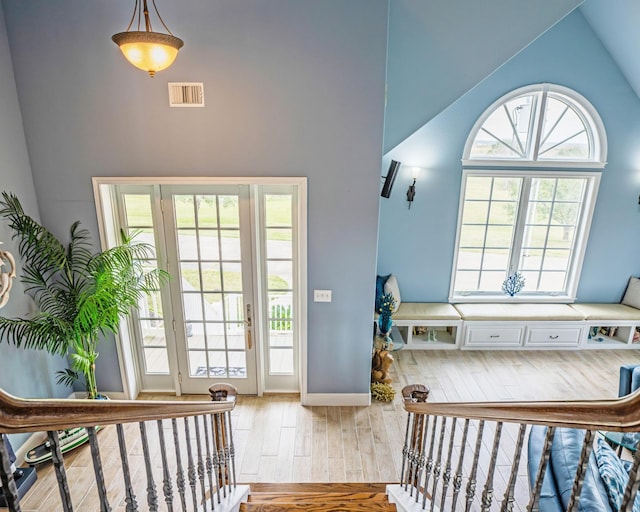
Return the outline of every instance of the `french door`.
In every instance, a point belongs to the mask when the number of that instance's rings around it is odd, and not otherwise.
[[[153,256],[144,265],[167,269],[171,276],[168,286],[145,299],[133,316],[127,333],[122,332],[120,349],[123,383],[134,372],[137,390],[158,391],[175,389],[177,393],[206,393],[211,383],[230,382],[243,394],[260,394],[264,391],[298,391],[301,385],[299,373],[301,318],[300,225],[299,186],[288,184],[171,184],[108,183],[97,186],[103,245],[115,244],[117,230],[123,229],[153,246]]]
[[[174,308],[175,334],[180,385],[183,393],[202,393],[203,389],[216,382],[232,382],[241,393],[255,394],[257,390],[256,379],[256,353],[253,341],[252,308],[254,304],[249,195],[249,186],[220,185],[210,186],[161,186],[161,196],[167,248],[169,273],[174,276],[170,284],[172,297],[180,297],[181,307]]]

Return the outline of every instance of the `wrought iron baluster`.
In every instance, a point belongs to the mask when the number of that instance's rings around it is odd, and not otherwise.
[[[187,512],[186,497],[186,493],[184,471],[182,466],[181,453],[177,423],[176,418],[172,418],[172,425],[174,444],[176,459],[176,486],[177,486],[183,512]]]
[[[452,458],[453,448],[455,437],[457,418],[454,417],[452,420],[451,432],[449,442],[448,452],[446,466],[443,478],[442,498],[441,499],[440,510],[444,510],[445,503],[447,494],[451,479],[452,466],[451,464]]]
[[[470,421],[469,419],[465,419],[458,463],[455,475],[453,479],[453,491],[451,512],[455,511],[458,497],[462,486],[463,476],[463,464],[466,451],[466,446],[468,435]]]
[[[117,424],[116,428],[118,440],[125,489],[125,496],[126,512],[138,512],[138,505],[135,494],[132,487],[130,471],[128,460],[125,436],[122,424]]]
[[[436,434],[438,417],[434,415],[431,431],[430,445],[429,449],[429,453],[426,464],[425,473],[425,481],[423,487],[423,492],[422,509],[426,508],[426,500],[429,498],[427,490],[433,468],[433,458],[434,446]]]
[[[55,471],[59,489],[63,510],[63,512],[71,512],[73,508],[72,502],[62,455],[57,431],[48,431],[47,434],[51,449],[52,461]]]
[[[418,473],[413,484],[416,489],[416,495],[415,502],[418,503],[419,496],[420,482],[425,469],[426,461],[425,449],[427,440],[430,417],[428,416],[424,416],[422,431],[421,436],[421,443],[418,460]]]
[[[484,489],[482,495],[482,505],[481,512],[487,512],[490,510],[493,499],[493,495],[494,491],[493,487],[493,483],[497,458],[500,442],[503,424],[503,422],[497,422],[496,429],[494,435],[494,440],[489,467],[487,471],[487,476]]]
[[[86,427],[86,431],[88,435],[93,464],[100,504],[100,512],[110,512],[111,508],[108,502],[106,486],[105,484],[98,442],[96,435],[96,428],[92,426],[93,427]]]
[[[550,456],[551,448],[555,432],[555,427],[547,427],[544,444],[539,465],[537,470],[534,487],[532,491],[530,501],[527,507],[527,512],[539,512],[539,501],[541,493],[542,485],[546,472]]]
[[[420,448],[424,432],[424,415],[420,414],[418,415],[414,415],[411,443],[410,456],[410,495],[413,496],[413,490],[416,489],[416,501],[418,498],[418,483],[416,480],[419,468],[419,465],[421,454]]]
[[[436,510],[435,504],[436,500],[437,492],[437,486],[440,478],[442,465],[442,455],[446,428],[447,418],[443,416],[442,420],[437,456],[434,467],[434,476],[432,489],[431,504],[431,510],[432,512]]]
[[[214,422],[216,426],[216,446],[218,455],[220,484],[222,488],[222,494],[225,499],[227,496],[227,487],[228,479],[225,455],[225,445],[224,426],[219,413],[214,414]]]
[[[206,472],[208,477],[209,489],[211,504],[211,508],[213,509],[215,505],[214,498],[214,486],[212,473],[212,469],[213,465],[212,463],[211,452],[207,422],[207,415],[202,416],[205,444],[206,468]]]
[[[581,455],[579,460],[573,485],[571,498],[570,498],[567,510],[571,512],[578,510],[583,483],[593,446],[594,431],[590,430],[586,430],[582,448]]]
[[[469,512],[474,500],[477,482],[476,480],[478,463],[482,442],[482,438],[485,424],[484,420],[480,420],[478,427],[478,431],[476,441],[473,462],[472,467],[466,489],[466,495],[465,512]]]
[[[173,512],[173,492],[170,474],[167,460],[166,447],[162,420],[157,420],[157,425],[159,438],[159,442],[161,454],[161,459],[163,471],[163,492],[168,512]]]
[[[4,443],[5,434],[0,433],[0,482],[2,483],[2,487],[0,490],[0,496],[4,491],[5,501],[10,511],[20,512],[21,510],[19,502],[18,493],[14,478],[11,469],[11,465],[8,452]]]
[[[146,489],[147,493],[147,502],[150,511],[155,512],[158,508],[158,497],[156,487],[153,476],[149,450],[146,426],[144,422],[140,422],[139,424],[145,464],[145,468],[147,480],[147,485]]]
[[[524,440],[526,429],[526,424],[520,424],[517,442],[513,458],[513,462],[509,480],[502,504],[501,512],[512,512],[514,508],[515,499],[514,495],[517,476]]]
[[[236,479],[235,456],[235,449],[233,437],[232,418],[230,411],[224,414],[227,416],[228,426],[228,430],[227,428],[229,443],[228,442],[229,451],[228,449],[231,464],[230,468],[231,472],[231,484],[235,490],[236,486]]]
[[[204,504],[205,509],[206,511],[206,499],[205,476],[205,468],[204,464],[200,430],[197,416],[193,416],[194,424],[194,428],[196,436],[197,462],[197,472],[201,490],[201,500]]]
[[[198,503],[196,491],[196,472],[194,464],[190,438],[189,425],[188,418],[184,417],[184,423],[186,440],[187,456],[188,464],[187,473],[188,477],[189,485],[191,489],[193,506],[196,511],[198,507]]]
[[[407,421],[405,431],[404,445],[402,451],[402,456],[401,480],[400,484],[404,485],[404,489],[407,490],[408,480],[409,480],[408,476],[405,480],[405,468],[407,467],[409,448],[409,431],[413,414],[409,412],[407,415]]]
[[[211,453],[213,465],[213,475],[215,482],[217,501],[219,504],[221,501],[221,481],[220,479],[221,471],[217,448],[217,432],[214,415],[209,415],[209,419],[211,430],[211,436],[212,440]]]

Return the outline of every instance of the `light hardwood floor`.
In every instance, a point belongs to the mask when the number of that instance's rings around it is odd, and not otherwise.
[[[398,393],[393,403],[374,402],[370,407],[301,407],[298,396],[276,395],[259,398],[242,396],[233,414],[238,481],[243,483],[266,482],[398,482],[406,416],[399,399],[399,392],[405,384],[423,383],[431,389],[430,401],[538,400],[615,398],[617,394],[619,367],[623,364],[640,362],[640,351],[538,351],[532,352],[494,351],[401,351],[394,352],[395,361],[392,367],[393,386]],[[95,491],[89,486],[94,474],[87,446],[70,453],[65,462],[76,494],[87,494],[76,502],[95,503]],[[57,489],[51,464],[38,467],[39,480],[24,500],[23,510],[57,510]],[[98,435],[103,453],[117,453],[114,427],[108,427]],[[511,456],[505,453],[499,457],[498,473],[507,478]],[[527,494],[525,462],[520,465],[518,494]],[[116,510],[122,505],[122,492],[116,482],[111,492]],[[207,399],[207,396],[186,396],[181,399]],[[140,399],[168,398],[143,394]],[[75,510],[94,510],[90,505],[81,506]],[[515,435],[507,428],[507,440]]]

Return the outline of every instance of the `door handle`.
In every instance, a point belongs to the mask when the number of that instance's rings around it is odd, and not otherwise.
[[[250,350],[252,349],[252,326],[251,305],[247,303],[246,308],[246,320],[245,318],[247,345],[247,349]]]

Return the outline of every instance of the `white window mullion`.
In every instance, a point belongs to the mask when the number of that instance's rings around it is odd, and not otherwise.
[[[531,187],[531,178],[524,178],[522,182],[517,209],[518,208],[514,230],[514,235],[512,240],[511,253],[509,262],[508,275],[512,274],[518,270],[522,249],[525,228],[529,205],[529,198]]]

